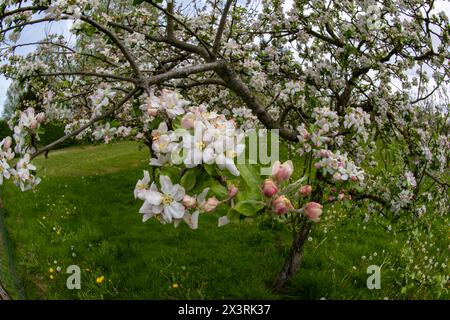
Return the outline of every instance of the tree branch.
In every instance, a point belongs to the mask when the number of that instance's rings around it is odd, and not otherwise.
[[[92,118],[89,122],[78,129],[68,134],[49,144],[38,150],[32,155],[31,154],[31,159],[33,159],[37,156],[43,153],[52,149],[61,143],[72,137],[77,135],[95,123],[106,118],[111,115],[117,110],[123,106],[126,102],[141,90],[140,88],[135,88],[130,92],[117,104],[109,110],[103,114],[94,118]]]
[[[212,53],[215,57],[220,47],[221,41],[225,26],[228,13],[230,8],[233,1],[234,0],[227,0],[226,4],[225,4],[221,18],[219,24],[216,34],[215,39],[213,44]]]

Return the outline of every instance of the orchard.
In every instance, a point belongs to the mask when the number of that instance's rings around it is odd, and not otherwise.
[[[200,231],[203,217],[214,216],[218,223],[207,231],[213,233],[236,224],[280,224],[290,240],[277,274],[267,286],[273,292],[284,292],[294,276],[302,277],[302,261],[307,257],[310,234],[332,218],[332,212],[337,205],[343,213],[357,211],[362,220],[373,220],[391,232],[403,232],[411,249],[421,236],[434,234],[433,224],[438,220],[448,228],[450,124],[448,86],[450,78],[450,28],[446,1],[386,0],[340,1],[292,0],[243,1],[81,0],[3,0],[0,6],[0,73],[34,98],[18,92],[20,102],[7,120],[11,131],[0,143],[0,185],[10,189],[15,185],[26,195],[38,192],[45,179],[34,161],[44,156],[50,161],[55,148],[70,140],[91,144],[114,144],[120,141],[137,141],[146,152],[148,161],[136,184],[120,192],[133,195],[140,207],[137,213],[145,225],[154,220],[162,223],[156,228],[190,228],[192,233]],[[447,259],[439,262],[439,276],[405,280],[397,287],[407,292],[416,281],[426,288],[434,287],[441,298],[448,295],[449,272]],[[21,33],[37,25],[69,22],[71,38],[49,32],[44,38],[33,42],[21,42]],[[55,123],[64,127],[63,134],[47,144],[40,143],[48,125]],[[266,160],[260,157],[271,145],[272,154]],[[25,56],[17,53],[23,47],[33,47]],[[448,247],[441,247],[442,253],[448,255]],[[255,145],[260,152],[252,156]],[[3,203],[9,203],[3,191]]]

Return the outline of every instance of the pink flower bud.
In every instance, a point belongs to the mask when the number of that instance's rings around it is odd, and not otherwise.
[[[36,119],[38,123],[43,123],[45,119],[45,113],[41,112],[42,113],[37,114]]]
[[[322,166],[320,162],[316,162],[315,164],[314,162],[314,167],[317,169],[321,168],[321,166]]]
[[[312,186],[308,185],[303,185],[305,186],[300,187],[299,192],[301,196],[309,196],[311,194],[312,190]]]
[[[262,190],[263,194],[267,197],[271,197],[275,195],[278,191],[278,188],[272,179],[266,179],[263,184],[262,186]]]
[[[317,222],[320,220],[320,216],[322,213],[323,206],[321,204],[314,202],[308,202],[303,208],[304,212],[311,221]]]
[[[330,151],[326,149],[321,149],[319,152],[319,157],[326,158],[328,158],[330,155]]]
[[[341,201],[345,199],[345,194],[343,193],[339,193],[338,196],[338,200]]]
[[[228,197],[230,198],[234,198],[238,192],[239,189],[234,185],[233,184],[228,187]]]
[[[290,178],[294,170],[293,164],[291,160],[289,160],[281,164],[279,160],[275,162],[272,168],[272,174],[275,179],[280,182],[287,180]]]
[[[206,212],[211,212],[214,210],[215,210],[219,203],[219,201],[217,198],[213,197],[210,198],[203,204],[202,209]]]
[[[347,195],[347,199],[350,200],[352,199],[352,197],[349,193],[349,195]]]
[[[12,142],[12,138],[9,136],[5,138],[4,137],[3,144],[3,148],[5,151],[9,149],[11,146]]]
[[[195,124],[195,116],[192,114],[186,114],[181,120],[181,124],[182,128],[186,129],[187,130],[194,128]]]
[[[355,175],[351,175],[350,178],[350,180],[354,182],[358,180],[358,179]]]
[[[291,210],[293,207],[289,199],[285,198],[287,197],[283,195],[279,196],[276,199],[272,201],[272,205],[274,209],[274,210],[278,215],[282,215],[288,212],[290,208]]]
[[[149,107],[148,109],[147,107],[147,114],[152,117],[155,117],[158,113],[158,109]]]
[[[188,208],[195,208],[197,203],[196,199],[195,198],[188,195],[185,195],[183,198],[182,202],[185,207]]]
[[[30,120],[29,128],[32,130],[36,129],[38,125],[38,122],[35,120],[31,121]]]

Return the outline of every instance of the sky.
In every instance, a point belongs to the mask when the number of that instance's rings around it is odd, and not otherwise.
[[[36,24],[36,25],[26,27],[23,31],[20,38],[19,43],[35,42],[43,39],[47,33],[54,33],[63,34],[67,38],[71,37],[70,31],[69,31],[73,21],[67,20],[66,21],[62,21],[47,23]],[[0,115],[2,114],[7,90],[11,82],[0,75]],[[450,1],[446,0],[439,0],[435,3],[437,11],[443,11],[450,15]],[[19,48],[16,52],[23,55],[35,49],[31,46],[27,47]],[[286,10],[292,6],[293,0],[286,0],[284,7]]]
[[[65,20],[67,21],[62,21],[47,23],[36,24],[36,25],[26,27],[23,31],[18,42],[23,43],[37,42],[45,38],[46,34],[52,33],[63,34],[67,39],[71,35],[69,31],[72,23],[72,21]],[[3,112],[3,109],[6,96],[6,93],[11,81],[6,79],[0,74],[0,116]],[[21,55],[25,55],[29,53],[34,50],[35,46],[26,46],[26,47],[17,48],[16,52]]]

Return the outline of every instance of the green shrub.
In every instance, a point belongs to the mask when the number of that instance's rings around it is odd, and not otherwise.
[[[12,134],[12,132],[9,127],[6,120],[0,120],[0,140],[6,137],[7,136],[11,136]]]

